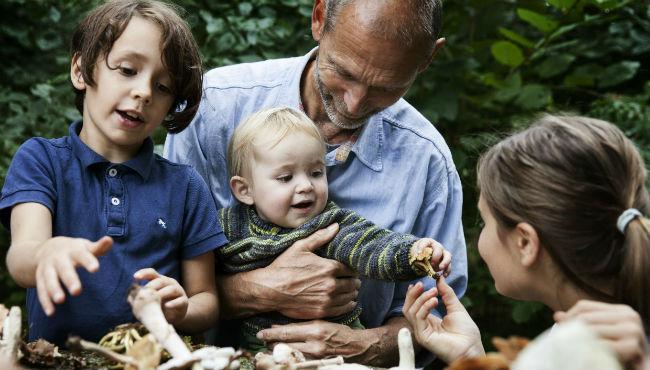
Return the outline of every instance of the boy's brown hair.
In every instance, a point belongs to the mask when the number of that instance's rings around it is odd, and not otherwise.
[[[94,86],[95,82],[93,78],[96,63],[102,60],[107,63],[106,58],[115,42],[127,26],[132,17],[137,16],[153,22],[159,26],[161,31],[163,62],[171,77],[174,100],[171,108],[162,124],[169,133],[181,132],[191,121],[198,109],[202,93],[202,65],[198,47],[187,24],[180,16],[181,9],[171,4],[153,0],[110,0],[90,11],[77,26],[73,34],[70,51],[71,57],[80,57],[82,61],[81,71],[83,79],[89,86]],[[85,91],[75,89],[76,94],[75,105],[82,114]]]
[[[621,233],[617,227],[617,219],[626,209],[635,208],[647,216],[650,211],[650,197],[645,186],[646,170],[643,160],[634,144],[614,124],[586,117],[546,115],[537,120],[531,127],[504,140],[490,149],[481,157],[478,167],[478,184],[481,195],[497,222],[499,232],[512,229],[520,222],[530,223],[537,232],[542,245],[568,280],[583,291],[602,301],[628,304],[640,314],[647,329],[650,319],[650,222],[646,217],[635,217]]]

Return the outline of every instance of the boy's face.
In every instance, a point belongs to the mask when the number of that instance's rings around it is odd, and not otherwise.
[[[85,94],[82,131],[80,137],[91,148],[105,157],[131,155],[136,154],[142,143],[162,121],[170,109],[175,97],[171,89],[172,80],[167,70],[162,63],[161,32],[158,26],[151,21],[136,16],[132,18],[121,35],[115,42],[105,61],[102,57],[96,62],[94,72],[95,86],[90,86],[84,83],[78,65],[87,61],[77,59],[73,59],[71,73],[73,85],[78,89],[85,90]]]
[[[255,146],[254,158],[250,167],[250,173],[247,177],[249,194],[259,216],[265,220],[286,228],[296,228],[321,213],[326,205],[328,197],[328,187],[325,169],[323,147],[318,140],[306,134],[298,132],[289,134],[273,147],[271,141]]]

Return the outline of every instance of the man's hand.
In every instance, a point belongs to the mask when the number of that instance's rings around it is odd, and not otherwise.
[[[223,298],[223,309],[226,317],[237,317],[271,311],[277,311],[288,317],[295,319],[316,319],[341,315],[350,311],[356,306],[356,299],[361,283],[346,266],[336,261],[317,256],[314,252],[332,239],[338,230],[338,224],[333,224],[296,243],[286,250],[267,267],[226,277],[222,277],[217,285],[220,294]]]
[[[397,333],[403,326],[408,326],[404,319],[400,317],[391,319],[385,326],[371,329],[353,329],[344,325],[320,320],[284,325],[279,325],[260,331],[257,335],[258,339],[263,340],[269,348],[280,342],[285,343],[298,350],[310,358],[321,358],[341,355],[348,361],[359,363],[370,366],[378,366],[385,367],[396,366],[398,358]]]
[[[80,238],[58,237],[52,238],[44,242],[39,248],[36,257],[37,263],[35,275],[37,293],[39,301],[46,315],[50,316],[55,312],[54,304],[62,304],[65,300],[65,294],[62,287],[61,282],[72,296],[81,294],[82,286],[75,268],[80,266],[93,273],[99,269],[99,263],[97,257],[103,255],[109,251],[114,241],[110,237],[106,236],[95,242]]]
[[[622,363],[629,369],[650,369],[650,355],[642,322],[639,314],[629,306],[622,304],[614,304],[585,300],[581,300],[566,312],[559,311],[554,314],[554,319],[558,322],[574,319],[582,320],[615,352]]]

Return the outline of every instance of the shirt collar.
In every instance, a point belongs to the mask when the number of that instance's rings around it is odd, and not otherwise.
[[[100,155],[95,152],[82,141],[79,136],[82,126],[82,121],[75,121],[69,128],[69,135],[71,139],[71,144],[72,150],[75,155],[81,162],[84,168],[89,168],[95,165],[102,163],[110,164],[110,162]],[[144,180],[148,179],[155,157],[153,149],[153,143],[151,138],[146,138],[135,157],[121,164],[131,169],[140,175]]]

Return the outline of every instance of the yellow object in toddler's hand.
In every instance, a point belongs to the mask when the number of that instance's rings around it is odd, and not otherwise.
[[[409,256],[409,263],[414,269],[414,270],[420,274],[425,274],[437,280],[442,274],[442,272],[435,272],[431,264],[431,260],[433,253],[433,248],[427,245],[415,243],[411,249]]]

